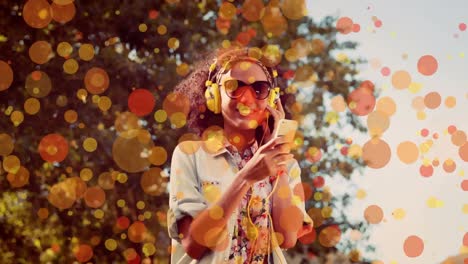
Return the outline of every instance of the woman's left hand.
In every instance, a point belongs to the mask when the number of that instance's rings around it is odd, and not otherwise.
[[[263,142],[268,142],[271,140],[278,129],[279,120],[285,118],[285,113],[280,100],[279,97],[276,103],[277,108],[275,109],[271,107],[268,103],[266,108],[274,119],[274,128],[273,132],[270,132],[268,127],[267,120],[263,123],[263,128],[267,130],[265,137]]]

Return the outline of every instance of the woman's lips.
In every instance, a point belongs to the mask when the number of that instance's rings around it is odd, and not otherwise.
[[[253,110],[249,107],[240,103],[239,103],[236,108],[237,112],[242,116],[248,116],[258,112]]]

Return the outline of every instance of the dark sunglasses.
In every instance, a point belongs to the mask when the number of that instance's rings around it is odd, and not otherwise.
[[[261,100],[265,99],[268,97],[271,87],[269,82],[267,81],[257,81],[253,83],[249,84],[243,82],[239,80],[232,79],[224,81],[223,85],[228,96],[231,98],[235,99],[240,97],[245,91],[245,89],[239,89],[239,88],[247,86],[252,87],[255,93],[256,99]]]

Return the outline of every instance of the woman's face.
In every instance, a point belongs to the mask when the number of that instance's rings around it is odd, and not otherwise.
[[[240,61],[235,63],[230,70],[221,76],[220,83],[221,105],[224,122],[240,129],[254,129],[264,121],[266,112],[267,98],[263,99],[256,99],[256,93],[250,84],[259,81],[268,81],[267,77],[261,67],[254,62],[246,61]],[[238,93],[241,96],[235,99],[228,96],[225,89],[231,89],[229,80],[238,80],[246,85],[241,84],[237,85]],[[237,84],[241,82],[233,82]]]

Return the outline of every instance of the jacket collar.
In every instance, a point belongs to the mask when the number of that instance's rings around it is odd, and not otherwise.
[[[230,143],[226,138],[223,142],[224,143],[222,147],[217,151],[211,154],[214,157],[216,157],[225,153],[231,153],[229,154],[233,155],[233,153],[237,151],[236,147]],[[255,139],[252,145],[250,145],[250,151],[253,153],[255,153],[258,148],[258,143]]]

